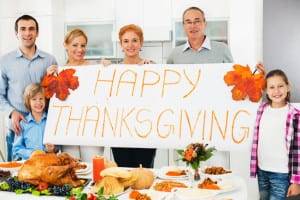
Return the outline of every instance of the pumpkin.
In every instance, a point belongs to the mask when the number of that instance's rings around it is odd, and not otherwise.
[[[134,189],[140,190],[141,189],[149,189],[153,183],[154,179],[154,175],[152,171],[148,169],[142,168],[142,166],[139,166],[141,167],[132,170],[132,174],[136,179],[135,183],[131,186]]]

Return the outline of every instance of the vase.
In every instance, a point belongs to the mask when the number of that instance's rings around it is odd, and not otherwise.
[[[194,181],[196,181],[200,180],[199,168],[195,168],[197,169],[194,169]]]

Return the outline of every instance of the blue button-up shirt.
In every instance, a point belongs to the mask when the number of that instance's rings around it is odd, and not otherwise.
[[[43,141],[44,133],[46,122],[46,114],[44,113],[40,121],[41,122],[37,122],[30,113],[25,117],[27,122],[21,121],[20,126],[21,124],[22,130],[22,131],[20,135],[15,137],[14,143],[13,146],[13,156],[14,160],[16,160],[20,159],[24,160],[28,159],[33,151],[38,150],[45,150],[45,146],[43,145]]]
[[[24,90],[26,86],[32,83],[39,83],[46,72],[47,68],[52,65],[57,64],[55,58],[51,55],[38,49],[37,48],[35,54],[32,59],[29,59],[24,56],[20,49],[18,49],[7,54],[0,58],[0,110],[4,111],[6,114],[10,114],[15,109],[20,112],[24,113],[28,112],[24,106],[23,95]]]

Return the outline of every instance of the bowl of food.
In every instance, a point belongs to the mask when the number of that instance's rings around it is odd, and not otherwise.
[[[23,162],[21,161],[12,161],[10,162],[0,162],[0,170],[7,171],[11,172],[13,176],[14,175],[15,175],[23,164]]]

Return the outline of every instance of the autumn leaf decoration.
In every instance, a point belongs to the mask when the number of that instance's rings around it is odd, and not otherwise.
[[[232,94],[232,98],[237,101],[244,100],[248,96],[250,101],[254,102],[258,102],[261,99],[264,87],[265,87],[265,81],[264,74],[262,73],[252,73],[249,66],[244,66],[237,64],[233,65],[234,71],[230,71],[224,76],[224,80],[227,85],[230,86],[234,86],[232,90],[231,89]]]
[[[55,93],[56,97],[61,100],[65,100],[68,96],[70,94],[69,89],[75,90],[79,87],[78,77],[72,75],[77,71],[74,69],[66,69],[62,71],[57,75],[48,75],[44,76],[43,81],[42,79],[41,85],[45,90],[45,96],[50,99]]]

